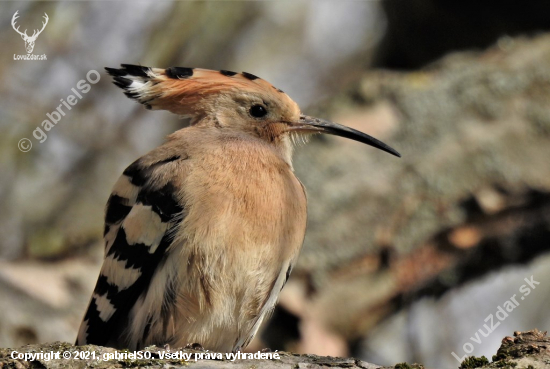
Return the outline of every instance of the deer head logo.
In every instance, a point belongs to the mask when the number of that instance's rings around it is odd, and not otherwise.
[[[46,13],[44,14],[45,22],[41,23],[44,25],[40,31],[36,30],[35,29],[32,36],[28,36],[26,32],[27,30],[23,32],[19,31],[19,25],[16,29],[16,20],[19,16],[18,15],[18,11],[16,11],[12,18],[11,24],[14,30],[21,35],[25,43],[25,47],[28,54],[32,53],[35,43],[37,38],[47,25],[49,19]]]

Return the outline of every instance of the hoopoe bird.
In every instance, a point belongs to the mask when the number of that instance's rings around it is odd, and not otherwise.
[[[399,157],[398,152],[367,134],[329,121],[303,115],[295,102],[284,92],[252,74],[177,67],[162,69],[123,64],[120,69],[106,68],[117,86],[123,89],[128,97],[153,110],[166,110],[189,119],[190,125],[169,135],[166,142],[128,166],[116,183],[107,203],[104,228],[105,256],[98,280],[79,330],[76,345],[93,344],[135,350],[152,344],[182,347],[189,343],[198,343],[207,349],[218,352],[238,351],[247,346],[274,305],[295,264],[304,239],[306,227],[306,194],[303,186],[294,173],[291,159],[294,138],[317,133],[337,135],[367,144]]]

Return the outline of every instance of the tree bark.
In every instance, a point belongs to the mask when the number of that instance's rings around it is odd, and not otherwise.
[[[376,70],[367,73],[321,115],[376,136],[402,153],[401,160],[366,146],[332,137],[315,137],[310,144],[297,150],[296,171],[308,190],[309,223],[303,252],[289,284],[301,282],[304,298],[303,315],[350,341],[366,336],[369,329],[397,310],[423,296],[438,296],[466,282],[508,265],[527,263],[550,250],[550,104],[550,34],[533,38],[503,39],[494,47],[482,53],[456,53],[419,72],[404,73]],[[282,306],[291,305],[296,298],[282,291]]]

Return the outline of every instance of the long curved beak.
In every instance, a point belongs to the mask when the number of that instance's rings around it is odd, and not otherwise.
[[[371,136],[364,133],[348,127],[326,120],[303,115],[301,115],[299,122],[293,123],[290,130],[314,133],[322,133],[334,135],[354,140],[374,147],[398,157],[401,157],[400,153],[391,147]]]

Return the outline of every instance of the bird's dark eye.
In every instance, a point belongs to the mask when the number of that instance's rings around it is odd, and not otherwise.
[[[260,105],[255,105],[251,107],[249,111],[252,116],[258,118],[264,117],[267,113],[267,109],[264,106]]]

